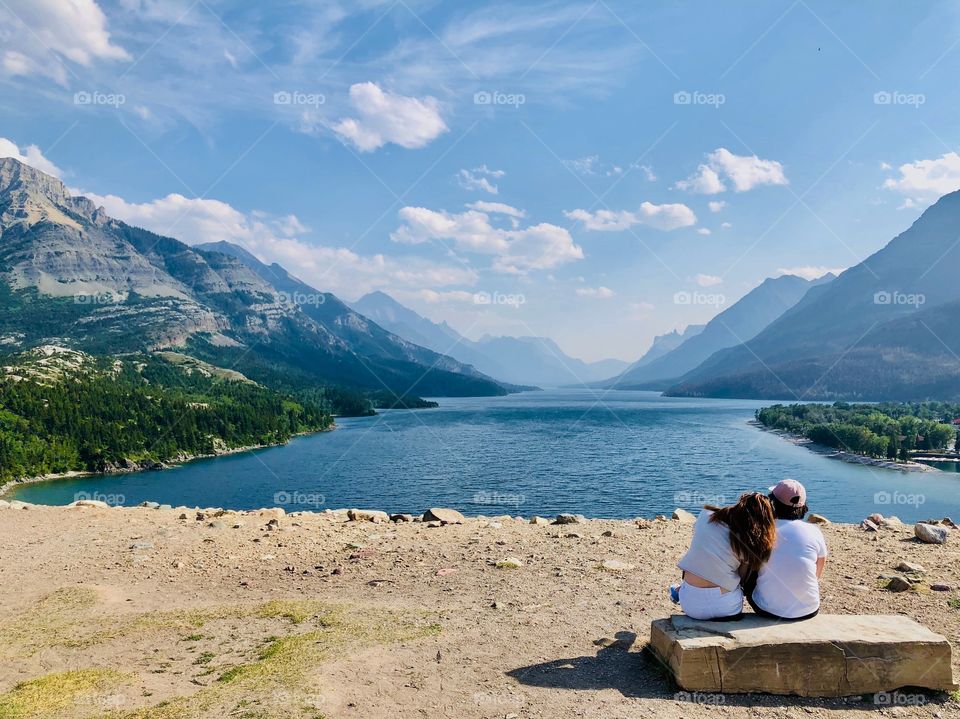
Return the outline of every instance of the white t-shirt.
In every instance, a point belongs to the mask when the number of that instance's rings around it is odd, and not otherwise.
[[[828,555],[825,539],[819,527],[801,520],[776,520],[777,540],[769,560],[761,569],[759,573],[753,599],[758,606],[768,612],[784,618],[796,618],[815,612],[820,606],[819,583],[816,574],[817,559]]]

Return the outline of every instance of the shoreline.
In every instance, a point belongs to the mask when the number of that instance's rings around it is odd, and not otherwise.
[[[805,448],[814,453],[829,459],[833,459],[849,463],[898,471],[903,473],[912,472],[939,472],[943,471],[917,461],[902,462],[865,456],[815,443],[804,436],[782,430],[767,427],[754,418],[746,423],[762,431],[773,434],[790,443]]]
[[[335,422],[331,427],[311,431],[295,433],[286,441],[277,443],[250,445],[226,449],[212,453],[192,455],[184,455],[168,463],[161,463],[151,467],[138,467],[134,469],[106,471],[72,470],[61,473],[51,473],[43,475],[8,480],[0,486],[0,499],[19,486],[81,478],[116,476],[148,471],[162,471],[179,467],[198,460],[207,459],[214,459],[253,450],[286,446],[293,439],[335,430],[337,426]],[[38,505],[42,506],[68,506],[66,505]]]

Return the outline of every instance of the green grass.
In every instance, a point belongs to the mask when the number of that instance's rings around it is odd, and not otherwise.
[[[52,717],[63,712],[74,712],[78,706],[86,705],[94,707],[98,704],[97,695],[121,686],[129,680],[132,676],[110,669],[92,668],[51,674],[17,684],[11,691],[0,695],[0,716],[4,719],[27,719]]]

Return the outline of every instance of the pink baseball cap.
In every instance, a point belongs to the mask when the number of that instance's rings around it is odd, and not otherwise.
[[[789,506],[802,506],[806,504],[806,491],[803,485],[798,481],[791,479],[783,479],[774,486],[770,487],[770,491],[775,498],[782,503]]]

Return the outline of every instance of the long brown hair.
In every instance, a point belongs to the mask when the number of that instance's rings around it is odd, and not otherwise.
[[[713,512],[709,521],[725,524],[729,528],[731,549],[741,562],[741,571],[746,574],[758,571],[769,558],[776,540],[776,531],[775,516],[771,501],[765,496],[759,493],[744,493],[735,505],[719,508],[705,507]]]

